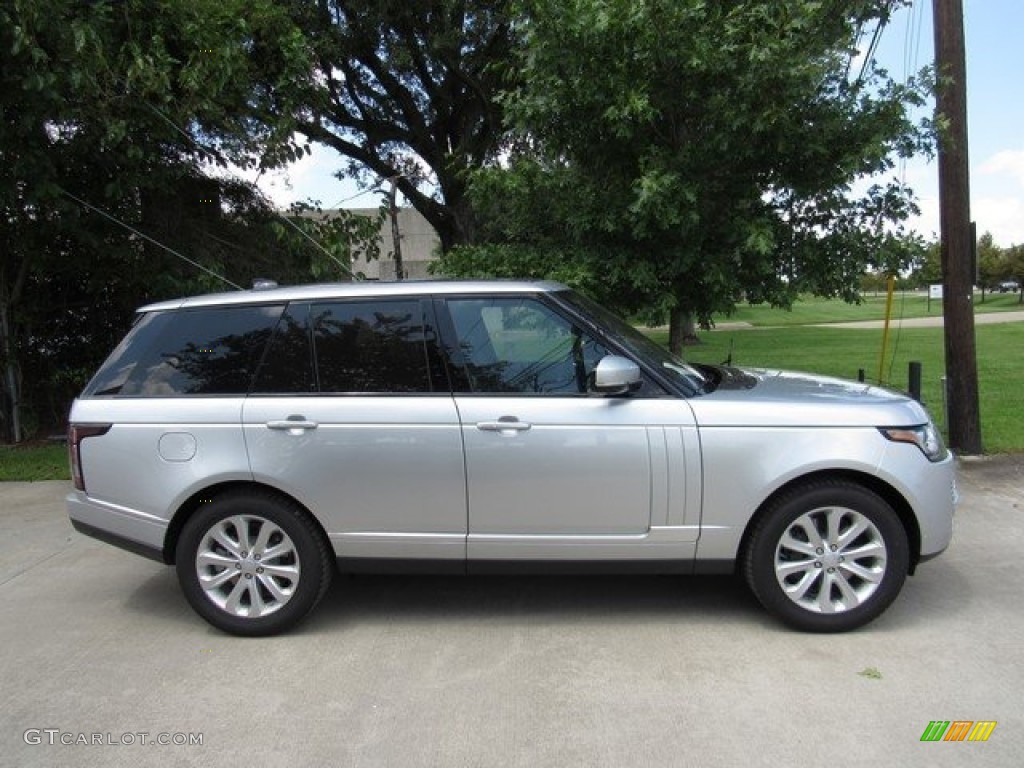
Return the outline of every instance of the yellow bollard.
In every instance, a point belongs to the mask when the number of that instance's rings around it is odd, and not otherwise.
[[[879,366],[878,381],[880,385],[885,383],[883,377],[885,361],[887,351],[892,305],[896,279],[894,274],[890,273],[887,280],[887,294],[883,333],[882,344]]]

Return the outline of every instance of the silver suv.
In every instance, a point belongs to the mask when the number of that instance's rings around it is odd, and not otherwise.
[[[917,564],[940,553],[950,543],[955,499],[954,463],[922,406],[905,396],[867,385],[801,374],[684,364],[608,311],[558,284],[526,282],[412,282],[274,288],[169,301],[142,308],[132,329],[72,406],[69,440],[74,487],[66,502],[76,530],[176,566],[183,592],[200,616],[225,632],[262,636],[291,627],[321,600],[336,569],[453,572],[597,569],[685,573],[741,573],[764,606],[791,626],[810,631],[842,631],[863,625],[885,611]]]

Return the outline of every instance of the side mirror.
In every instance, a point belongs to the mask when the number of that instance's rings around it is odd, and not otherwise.
[[[608,355],[600,360],[594,370],[592,376],[591,391],[606,395],[623,395],[638,390],[642,384],[641,372],[637,364],[623,357],[612,355]]]

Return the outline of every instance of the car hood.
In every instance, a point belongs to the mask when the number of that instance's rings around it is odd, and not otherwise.
[[[718,368],[722,378],[715,391],[689,400],[700,426],[797,426],[826,427],[907,426],[923,424],[930,419],[921,405],[904,394],[869,384],[810,374],[777,370]]]

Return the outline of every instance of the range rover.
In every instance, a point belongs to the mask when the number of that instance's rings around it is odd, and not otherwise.
[[[908,397],[876,386],[805,374],[684,363],[605,309],[559,284],[527,281],[428,281],[284,287],[193,297],[142,307],[132,328],[72,406],[68,435],[74,487],[66,502],[76,530],[175,567],[183,592],[198,614],[223,632],[262,636],[287,629],[311,612],[339,571],[447,572],[593,570],[739,574],[770,613],[800,630],[830,632],[859,628],[886,610],[917,565],[945,550],[951,539],[956,492],[953,460],[923,406]]]

